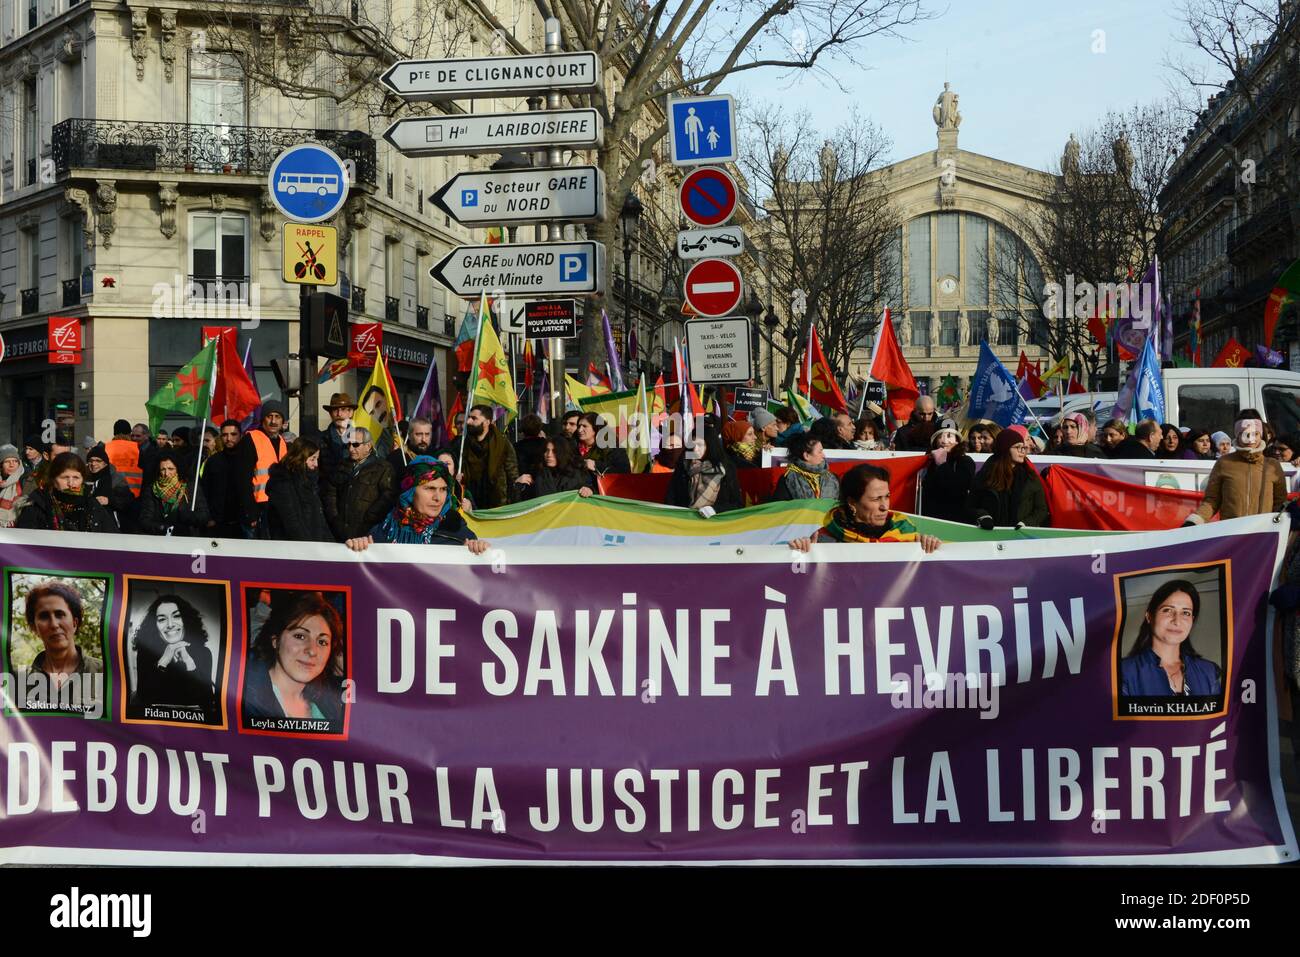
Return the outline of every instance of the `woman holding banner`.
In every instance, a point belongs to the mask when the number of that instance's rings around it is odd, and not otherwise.
[[[1200,610],[1200,597],[1195,587],[1187,580],[1173,579],[1158,587],[1148,603],[1133,650],[1120,664],[1122,695],[1132,697],[1184,695],[1217,695],[1223,690],[1219,667],[1197,654],[1191,645],[1190,637]]]
[[[907,514],[890,510],[890,488],[888,471],[876,465],[862,464],[848,471],[840,482],[837,506],[830,511],[824,525],[813,538],[792,539],[790,548],[807,553],[814,541],[821,543],[857,543],[918,542],[926,554],[934,551],[942,544],[937,537],[920,533]]]
[[[111,514],[88,491],[86,465],[75,452],[64,452],[56,456],[49,464],[45,480],[27,496],[25,501],[18,501],[17,527],[26,529],[92,532],[115,532],[119,529]]]
[[[465,522],[459,510],[459,500],[453,490],[453,480],[445,465],[429,456],[418,456],[409,463],[401,480],[398,501],[391,513],[366,536],[348,539],[346,544],[349,549],[360,552],[377,542],[382,543],[452,545],[465,544],[473,554],[482,554],[491,546],[487,541],[479,540]]]
[[[956,522],[964,522],[967,514],[967,502],[976,471],[974,461],[966,453],[966,448],[953,420],[945,418],[931,438],[931,446],[922,489],[922,513],[929,517]]]
[[[521,475],[516,483],[515,500],[524,501],[560,492],[577,491],[583,498],[593,495],[594,475],[574,462],[575,451],[573,445],[566,440],[546,439],[537,467],[533,473]]]

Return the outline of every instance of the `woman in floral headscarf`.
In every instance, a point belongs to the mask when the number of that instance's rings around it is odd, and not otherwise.
[[[459,501],[452,478],[445,465],[429,456],[417,456],[408,464],[400,482],[400,492],[397,504],[389,515],[371,530],[370,535],[347,540],[346,546],[355,551],[363,551],[375,542],[383,543],[452,545],[464,543],[473,554],[483,554],[491,545],[486,541],[477,539],[460,514]]]

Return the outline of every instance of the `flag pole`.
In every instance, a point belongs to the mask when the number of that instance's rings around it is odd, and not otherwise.
[[[209,384],[209,396],[197,439],[196,471],[192,488],[193,494],[191,501],[191,508],[193,509],[197,500],[198,486],[203,460],[203,438],[206,431],[207,423],[211,415],[211,405],[215,392],[219,363],[219,348],[214,347],[213,364],[211,378]]]
[[[484,312],[486,308],[486,290],[482,290],[480,296],[480,301],[478,315],[478,324],[475,337],[470,380],[467,386],[467,403],[465,411],[466,419],[473,405],[474,392],[477,384],[478,368],[478,355],[484,319]],[[464,454],[468,431],[467,425],[461,429],[462,438],[458,458],[457,456],[458,469],[461,475],[457,477],[460,481],[464,472]]]

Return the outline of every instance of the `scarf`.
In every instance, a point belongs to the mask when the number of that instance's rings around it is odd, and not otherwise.
[[[725,473],[721,467],[714,463],[700,460],[688,463],[686,470],[690,491],[691,507],[697,509],[713,506],[717,499]]]
[[[728,444],[728,449],[747,462],[757,462],[760,454],[758,443],[736,442]]]
[[[787,470],[806,482],[811,489],[813,498],[820,498],[821,477],[826,473],[828,467],[824,463],[821,467],[803,466],[790,461],[787,465]]]
[[[917,529],[904,513],[891,511],[884,526],[870,526],[856,520],[846,506],[838,506],[829,513],[822,530],[825,535],[837,542],[846,543],[891,542],[909,542],[918,540]]]
[[[15,505],[18,499],[23,493],[22,480],[25,474],[25,470],[21,465],[16,472],[0,481],[0,527],[13,527],[16,521]]]
[[[60,491],[51,489],[50,494],[53,529],[58,530],[89,531],[91,513],[88,497],[85,493],[85,485],[75,490]]]
[[[445,465],[429,456],[417,456],[408,464],[401,480],[397,504],[380,526],[376,539],[384,542],[408,544],[430,544],[446,516],[454,509],[459,509],[459,502],[454,483]],[[415,491],[422,483],[441,478],[447,485],[447,497],[437,516],[427,516],[417,511],[413,505]]]
[[[162,505],[164,517],[171,517],[183,503],[188,503],[188,495],[185,483],[178,477],[174,477],[169,481],[164,481],[160,476],[152,486],[153,493],[158,497]]]

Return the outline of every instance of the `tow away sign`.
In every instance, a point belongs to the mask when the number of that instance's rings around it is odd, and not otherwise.
[[[464,172],[456,175],[432,197],[434,204],[463,225],[494,225],[509,223],[562,220],[573,222],[594,222],[604,217],[605,182],[602,171],[594,166],[576,166],[500,171]]]
[[[402,119],[390,125],[383,137],[399,151],[408,156],[424,156],[473,154],[556,147],[600,147],[603,137],[603,123],[597,110],[589,108],[567,110],[526,112],[519,113],[442,116]]]
[[[485,291],[490,295],[514,294],[527,296],[554,294],[594,294],[602,291],[605,266],[605,250],[603,244],[589,241],[552,243],[475,245],[458,247],[431,268],[430,275],[459,297],[473,297]]]
[[[405,98],[415,100],[459,99],[562,90],[587,92],[599,89],[601,81],[600,64],[595,52],[583,52],[437,60],[401,60],[383,74],[381,80],[387,87]]]

